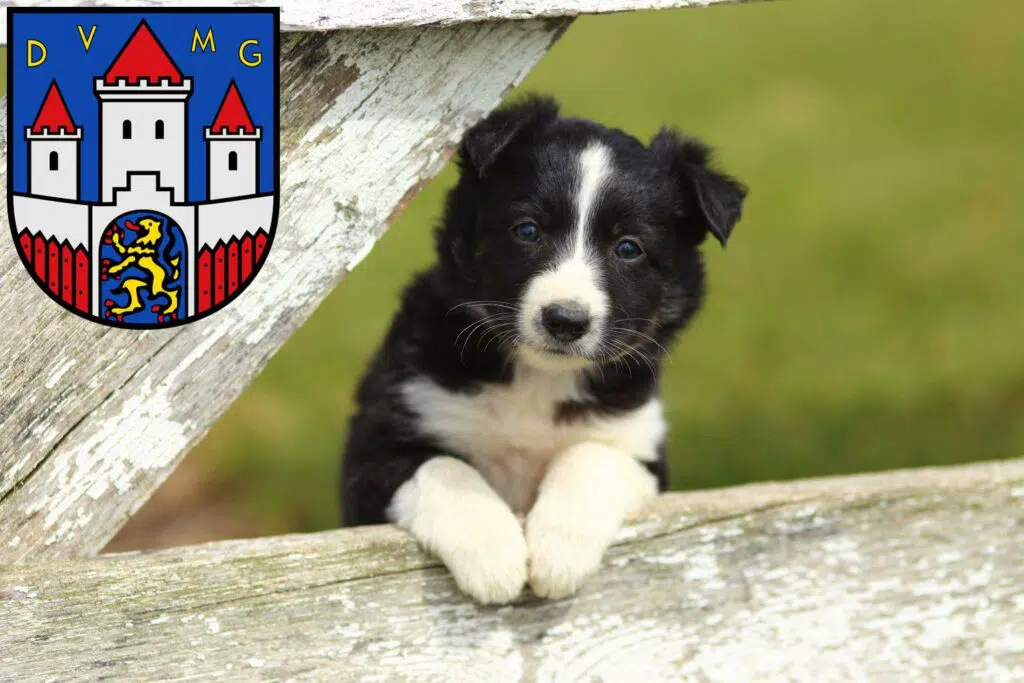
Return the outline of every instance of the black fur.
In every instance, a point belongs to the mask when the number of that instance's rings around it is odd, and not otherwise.
[[[724,245],[739,217],[746,190],[738,181],[708,168],[710,150],[701,143],[665,129],[647,146],[625,133],[589,121],[559,117],[557,105],[547,98],[531,98],[495,113],[465,133],[459,153],[460,179],[447,197],[443,221],[436,235],[437,263],[411,281],[389,331],[358,391],[358,411],[352,421],[344,458],[342,480],[343,524],[352,525],[386,522],[385,510],[397,488],[424,462],[439,453],[468,459],[466,454],[452,453],[419,432],[413,414],[403,405],[398,389],[410,377],[424,374],[449,390],[473,393],[486,383],[510,382],[513,370],[508,346],[455,343],[461,331],[480,317],[463,303],[482,300],[516,303],[531,276],[552,262],[553,251],[541,245],[524,245],[511,238],[510,227],[525,216],[537,222],[552,241],[572,228],[574,210],[572,184],[580,152],[595,139],[612,151],[615,173],[605,186],[593,226],[593,240],[608,251],[601,266],[614,316],[622,326],[651,338],[623,332],[618,338],[651,359],[653,365],[604,362],[586,374],[589,400],[559,405],[554,420],[583,420],[593,413],[613,413],[641,407],[657,392],[662,351],[700,308],[704,295],[704,269],[698,248],[709,232]],[[624,264],[611,255],[611,247],[623,234],[638,238],[646,252],[641,262]],[[663,443],[658,461],[649,465],[664,490],[668,477]]]

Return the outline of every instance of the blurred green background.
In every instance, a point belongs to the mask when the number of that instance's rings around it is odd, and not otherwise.
[[[672,486],[680,490],[754,481],[1024,456],[1024,153],[1024,2],[1017,0],[794,0],[779,2],[581,18],[518,89],[554,93],[567,113],[596,119],[646,139],[665,121],[716,145],[721,165],[747,182],[753,192],[727,251],[708,245],[711,295],[707,307],[677,348],[664,382],[671,432]],[[191,526],[182,538],[319,529],[335,525],[339,454],[356,381],[389,322],[404,282],[432,259],[430,237],[444,191],[455,179],[450,167],[413,202],[367,259],[322,305],[203,441],[126,534],[167,524]],[[205,531],[193,512],[199,504],[240,522],[228,531]],[[128,545],[152,545],[152,534]]]

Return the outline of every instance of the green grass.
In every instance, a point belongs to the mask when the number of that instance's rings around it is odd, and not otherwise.
[[[569,113],[591,117],[646,138],[666,121],[713,142],[723,166],[751,185],[746,213],[727,251],[709,248],[711,299],[677,349],[664,386],[671,424],[672,487],[699,488],[751,481],[1024,456],[1024,277],[1024,88],[1024,3],[1016,0],[793,0],[781,2],[580,19],[529,77],[522,89],[554,93]],[[452,173],[449,168],[415,200],[370,256],[320,307],[190,457],[224,495],[271,532],[333,526],[338,457],[356,381],[396,307],[398,292],[414,271],[430,262],[430,233]]]

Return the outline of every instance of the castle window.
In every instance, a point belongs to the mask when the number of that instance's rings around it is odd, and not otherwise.
[[[57,151],[49,151],[49,171],[55,171],[59,170],[59,156]]]
[[[238,167],[238,157],[237,152],[231,151],[228,155],[228,171],[236,171]]]
[[[164,139],[164,120],[157,120],[155,123],[155,139]]]
[[[131,121],[126,119],[122,124],[122,138],[127,140],[128,139],[132,139],[132,126]]]

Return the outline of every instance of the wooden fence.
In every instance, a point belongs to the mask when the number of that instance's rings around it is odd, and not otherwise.
[[[526,598],[508,607],[477,607],[457,591],[446,570],[399,531],[383,526],[73,560],[49,560],[0,569],[0,680],[25,681],[82,678],[333,680],[540,681],[1020,681],[1024,666],[1024,461],[665,495],[645,517],[623,531],[601,570],[576,598],[554,602]]]
[[[324,297],[366,255],[393,217],[450,156],[462,130],[492,110],[580,13],[707,4],[682,0],[289,1],[282,4],[281,123],[282,200],[278,233],[264,270],[239,301],[211,318],[176,329],[140,332],[106,328],[81,320],[53,304],[24,272],[13,247],[0,253],[0,681],[127,678],[250,678],[509,680],[840,680],[883,679],[1008,680],[1024,678],[1024,461],[663,497],[651,515],[624,531],[601,573],[576,599],[480,609],[458,595],[444,570],[395,530],[382,527],[93,558]],[[109,5],[146,7],[162,3],[122,0]],[[6,175],[6,148],[0,152],[0,176]],[[0,101],[0,121],[6,121],[6,98]]]

